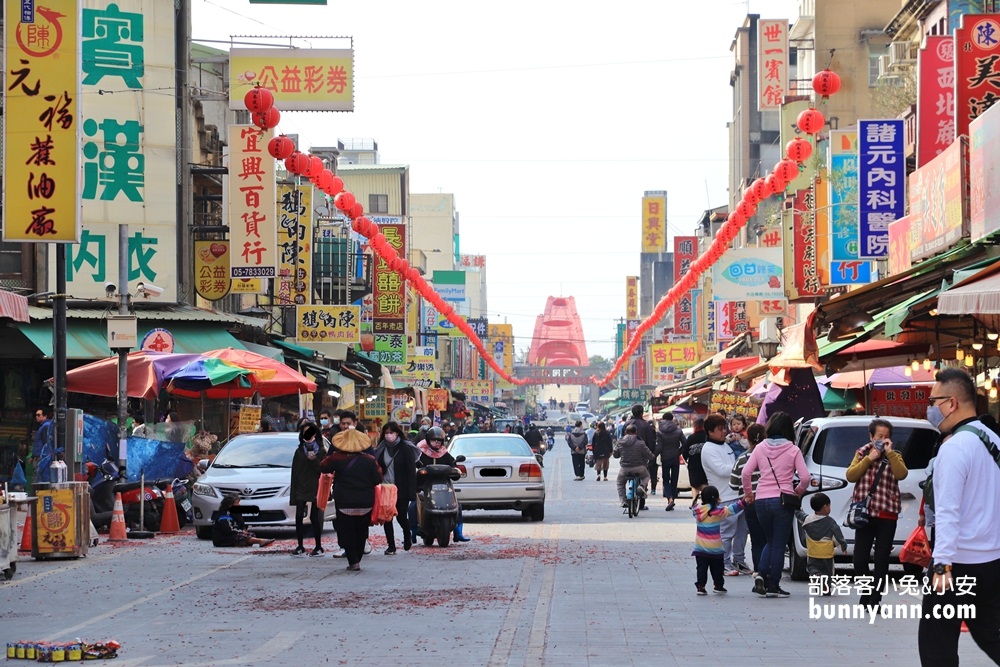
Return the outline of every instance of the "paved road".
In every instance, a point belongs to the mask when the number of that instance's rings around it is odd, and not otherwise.
[[[751,593],[749,577],[728,580],[728,596],[694,596],[693,521],[686,511],[663,512],[664,500],[652,499],[652,509],[631,520],[617,509],[614,482],[573,481],[568,449],[559,442],[546,459],[548,498],[546,522],[529,523],[510,513],[469,513],[465,532],[474,541],[442,549],[419,546],[393,557],[384,556],[381,530],[372,529],[376,552],[362,560],[362,573],[348,573],[341,558],[292,559],[288,532],[275,534],[283,539],[265,549],[216,549],[188,533],[118,546],[100,544],[86,560],[57,562],[22,561],[14,581],[0,584],[0,642],[24,639],[116,638],[125,645],[114,665],[313,665],[317,664],[510,665],[803,665],[917,664],[915,620],[809,620],[807,586],[785,581],[790,599],[761,599]],[[966,634],[962,641],[962,665],[988,664]],[[323,539],[330,550],[335,538],[328,532]]]

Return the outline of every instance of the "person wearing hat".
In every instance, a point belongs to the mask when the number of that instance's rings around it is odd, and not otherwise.
[[[299,426],[299,443],[292,460],[289,504],[296,508],[296,536],[298,545],[291,555],[298,557],[307,555],[303,545],[305,534],[304,518],[308,514],[316,547],[308,555],[315,557],[324,555],[321,541],[323,513],[316,504],[320,473],[319,466],[326,453],[318,426],[310,420]]]
[[[336,508],[336,528],[339,542],[344,550],[348,563],[347,570],[359,571],[369,531],[371,516],[375,501],[375,486],[382,482],[382,476],[376,458],[367,452],[372,446],[368,436],[350,427],[335,434],[332,441],[333,452],[320,463],[320,472],[334,473],[333,496]]]

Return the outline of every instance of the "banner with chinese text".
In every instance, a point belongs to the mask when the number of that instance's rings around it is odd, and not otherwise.
[[[513,359],[514,347],[513,324],[489,324],[488,336],[489,340],[488,346],[498,364],[509,374],[513,375]],[[513,387],[511,383],[497,376],[495,380],[497,389],[509,389]]]
[[[474,403],[487,406],[492,405],[493,397],[493,381],[486,380],[460,379],[456,378],[451,380],[451,391],[462,393],[466,396],[465,404]]]
[[[958,243],[963,236],[967,207],[967,199],[965,192],[967,137],[959,137],[947,150],[909,175],[909,213],[911,217],[911,260],[918,260],[935,255]]]
[[[440,382],[440,373],[437,364],[434,347],[418,347],[408,351],[406,361],[399,373],[394,375],[399,384],[412,387],[428,388]]]
[[[667,201],[665,196],[648,196],[642,198],[642,237],[641,248],[643,253],[659,253],[664,251],[666,243],[666,213]]]
[[[697,343],[655,343],[650,346],[649,354],[651,371],[651,383],[659,385],[675,381],[683,375],[683,371],[697,363],[698,359]]]
[[[961,25],[954,33],[955,73],[955,137],[968,135],[971,121],[980,116],[1000,98],[1000,14],[966,14],[961,17]]]
[[[278,275],[276,281],[275,298],[278,305],[304,305],[312,302],[313,205],[313,186],[307,182],[300,185],[284,183],[277,186],[277,244],[279,256]]]
[[[814,213],[815,205],[811,189],[796,191],[794,195],[794,209],[784,215],[791,215],[793,220],[792,231],[792,283],[786,291],[789,301],[797,301],[803,299],[812,299],[824,293],[819,277],[818,260],[817,227]]]
[[[405,364],[407,347],[406,336],[406,289],[405,282],[401,274],[391,269],[388,263],[376,255],[373,259],[374,265],[374,272],[372,303],[372,323],[374,338],[374,360],[395,365]],[[401,258],[406,256],[406,224],[392,223],[379,225],[379,230]]]
[[[626,276],[626,320],[638,319],[639,314],[639,287],[639,276]]]
[[[674,265],[674,285],[678,284],[683,276],[689,272],[691,264],[698,256],[698,238],[693,236],[675,236],[673,240]],[[681,341],[690,340],[693,334],[695,317],[695,305],[690,289],[679,298],[674,310],[674,335],[676,340]]]
[[[40,7],[17,0],[5,0],[5,76],[3,137],[4,157],[3,242],[78,242],[81,231],[80,208],[77,201],[80,152],[79,137],[81,110],[80,80],[76,71],[80,49],[78,23],[80,13],[78,0],[50,0]]]
[[[230,276],[229,259],[229,241],[225,240],[221,241],[195,240],[194,245],[194,252],[195,290],[200,297],[210,301],[215,301],[223,298],[229,294],[232,283]]]
[[[709,405],[709,413],[717,413],[722,410],[731,417],[735,414],[741,414],[746,417],[749,423],[755,422],[759,411],[759,405],[753,402],[749,395],[741,392],[718,390],[712,390]]]
[[[971,240],[975,242],[1000,230],[1000,106],[981,115],[970,124],[969,169],[969,184],[970,196],[969,211]]]
[[[921,167],[946,149],[955,138],[955,109],[954,102],[955,80],[955,65],[954,42],[952,36],[928,35],[925,39],[925,47],[918,51],[917,146],[917,168]]]
[[[760,60],[758,89],[759,93],[758,106],[759,110],[772,110],[779,109],[788,89],[789,53],[788,39],[789,25],[788,20],[759,20],[757,42]]]
[[[732,339],[748,331],[750,327],[746,301],[729,301],[727,302],[716,302],[717,310],[717,334],[720,341]]]
[[[298,342],[315,343],[360,343],[360,333],[359,328],[360,310],[359,306],[340,306],[316,305],[296,305],[296,338]]]
[[[282,111],[353,111],[353,49],[247,48],[232,48],[229,58],[230,85],[229,109],[244,109],[244,97],[251,87],[259,85],[274,93],[276,106]]]
[[[905,191],[906,174],[904,148],[904,121],[900,119],[890,120],[859,120],[859,258],[864,259],[880,259],[888,256],[888,224],[904,215],[906,206]]]
[[[230,155],[228,181],[229,209],[229,225],[231,245],[231,277],[236,278],[276,278],[278,264],[276,210],[275,161],[266,151],[267,144],[273,134],[273,130],[262,131],[259,127],[248,125],[233,125],[228,128]]]
[[[870,389],[868,397],[871,405],[871,414],[883,416],[907,417],[917,419],[925,419],[931,386],[926,387],[883,389]]]

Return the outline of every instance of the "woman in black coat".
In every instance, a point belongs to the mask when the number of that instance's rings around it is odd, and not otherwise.
[[[607,481],[607,474],[609,465],[609,461],[613,450],[613,443],[611,435],[603,421],[598,423],[597,429],[594,434],[592,444],[592,449],[595,461],[594,469],[597,475],[599,481],[603,470],[603,479]]]
[[[416,498],[416,449],[405,437],[401,427],[394,421],[390,421],[383,427],[380,440],[375,450],[375,457],[382,470],[384,482],[393,484],[397,487],[396,519],[402,529],[404,551],[409,551],[412,545],[410,523],[408,515],[409,503]],[[388,547],[384,553],[393,556],[396,552],[393,524],[390,520],[383,524]]]
[[[290,505],[296,508],[296,536],[298,545],[291,555],[298,557],[306,555],[303,543],[305,535],[304,517],[308,514],[316,547],[308,555],[321,557],[324,553],[321,543],[323,513],[316,504],[320,471],[320,462],[326,454],[317,425],[310,421],[301,424],[299,431],[299,444],[294,453],[291,468]]]
[[[339,542],[344,550],[348,563],[347,570],[359,571],[369,530],[375,499],[375,486],[383,482],[380,468],[374,456],[366,452],[371,448],[370,438],[352,428],[335,434],[332,441],[333,452],[320,463],[320,472],[334,473],[333,494],[336,510],[336,527]]]

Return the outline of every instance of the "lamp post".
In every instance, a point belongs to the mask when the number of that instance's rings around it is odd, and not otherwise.
[[[119,440],[119,466],[125,466],[127,457],[127,388],[128,377],[127,370],[127,359],[130,347],[119,347],[118,352],[118,385],[117,408]],[[118,296],[119,300],[118,309],[119,316],[128,316],[129,312],[128,265],[128,224],[119,224],[119,237]]]

